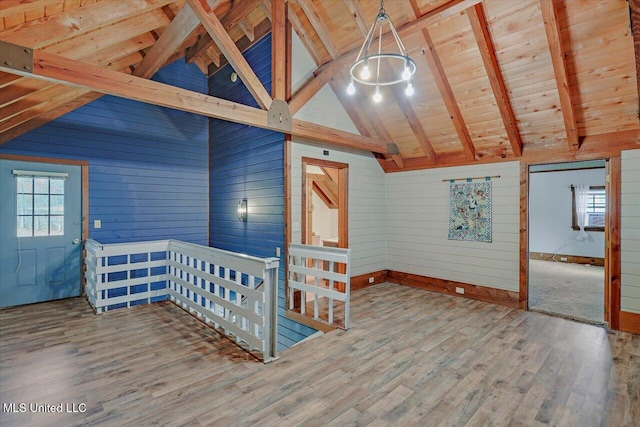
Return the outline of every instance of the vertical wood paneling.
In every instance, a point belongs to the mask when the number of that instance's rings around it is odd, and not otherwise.
[[[376,160],[370,153],[348,152],[335,149],[328,149],[329,155],[324,155],[325,148],[314,145],[294,141],[292,145],[291,166],[291,210],[292,230],[292,243],[301,243],[300,227],[295,226],[302,224],[302,178],[301,161],[302,157],[307,157],[349,164],[348,181],[348,240],[351,251],[351,275],[355,276],[385,269],[385,248],[386,244],[385,225],[385,175]]]
[[[210,118],[210,150],[209,155],[210,177],[210,246],[262,257],[275,257],[277,247],[284,256],[284,135],[280,133]],[[281,257],[279,284],[278,323],[278,348],[287,348],[316,331],[285,317],[284,257]],[[234,83],[230,80],[232,68],[228,65],[209,79],[209,91],[211,95],[257,107],[256,102],[239,79]],[[267,36],[244,54],[247,60],[266,89],[271,87],[271,38]],[[243,199],[248,199],[248,222],[240,222],[237,218],[237,202]]]
[[[512,291],[519,291],[519,238],[520,216],[519,208],[520,186],[520,168],[517,162],[434,169],[401,173],[388,174],[386,178],[386,218],[387,240],[386,269]],[[491,243],[448,240],[448,224],[449,184],[442,179],[498,175],[502,177],[492,179],[492,222],[493,234]]]
[[[105,96],[1,146],[0,152],[25,155],[89,160],[89,212],[90,236],[103,243],[112,243],[173,238],[206,245],[208,213],[207,146],[207,119],[196,115],[109,96]],[[205,93],[207,80],[195,66],[176,62],[158,71],[154,80]],[[102,229],[93,228],[93,219],[101,219]]]
[[[640,149],[635,150],[622,151],[621,156],[621,286],[621,311],[640,314]]]

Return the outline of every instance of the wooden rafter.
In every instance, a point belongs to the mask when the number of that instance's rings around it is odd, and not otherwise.
[[[2,31],[2,40],[8,42],[35,49],[39,49],[55,45],[64,40],[104,26],[131,18],[165,6],[176,0],[149,0],[142,2],[99,2],[58,14],[50,18],[46,17]]]
[[[320,17],[316,8],[310,0],[298,0],[297,2],[306,16],[320,40],[332,59],[338,58],[339,54],[338,50],[331,36],[330,32]]]
[[[193,11],[223,54],[227,59],[254,98],[263,109],[267,109],[271,106],[272,99],[234,42],[230,37],[217,17],[212,13],[205,0],[186,0]]]
[[[521,156],[523,148],[521,137],[517,125],[516,119],[497,59],[491,36],[488,29],[488,25],[482,4],[478,4],[467,10],[467,15],[471,24],[472,30],[476,39],[485,68],[500,112],[511,147],[512,151],[515,156]]]
[[[196,29],[200,24],[200,20],[193,11],[186,3],[167,28],[153,45],[144,58],[138,65],[134,71],[134,75],[146,78],[151,78],[167,61],[175,52],[178,48]],[[230,1],[213,0],[209,0],[209,4],[213,9],[213,13],[219,16],[228,11],[230,6]]]
[[[421,16],[419,14],[419,8],[415,10],[418,18],[403,25],[396,29],[401,39],[403,39],[428,26],[436,23],[446,18],[462,12],[468,8],[482,2],[484,0],[452,0],[429,12]],[[322,68],[330,66],[332,61],[337,61],[344,65],[353,62],[360,50],[359,46],[346,53],[321,66],[318,71],[320,72]],[[390,31],[383,35],[382,39],[383,47],[390,43],[395,43]]]
[[[315,48],[309,37],[306,33],[301,21],[292,8],[292,3],[288,1],[288,18],[290,23],[293,28],[308,52],[312,57],[316,64],[320,64],[322,61],[322,57],[318,51]]]
[[[284,0],[272,0],[272,20],[271,22],[272,28],[272,94],[274,99],[285,100],[286,96],[287,68],[287,33],[286,29],[287,23],[287,8]]]
[[[255,27],[254,30],[255,38],[253,43],[248,38],[244,37],[237,41],[236,45],[239,51],[244,52],[249,48],[257,41],[261,40],[265,36],[270,33],[271,29],[271,24],[269,20],[264,20]],[[208,71],[208,75],[210,76],[214,74],[227,64],[228,64],[228,61],[223,55],[216,64],[210,64]],[[210,50],[214,48],[214,46],[210,46]]]
[[[431,164],[436,162],[436,154],[431,143],[414,110],[410,102],[407,97],[403,92],[402,88],[397,85],[392,85],[391,88],[396,101],[402,110],[425,156]]]
[[[465,122],[463,118],[452,89],[445,74],[444,70],[438,56],[433,42],[427,29],[426,28],[421,31],[427,47],[425,53],[425,57],[452,121],[455,129],[459,138],[464,152],[467,158],[471,159],[475,159],[475,149]]]
[[[191,91],[106,69],[44,52],[40,50],[33,50],[33,73],[6,67],[0,50],[0,71],[39,78],[116,96],[206,116],[281,132],[279,128],[268,124],[266,111]],[[353,148],[381,153],[386,153],[387,145],[381,141],[294,119],[289,133],[302,138],[338,146]]]
[[[565,59],[565,54],[555,0],[540,0],[540,4],[554,71],[567,138],[568,145],[570,151],[577,151],[580,147],[579,135],[577,129],[570,84]]]
[[[345,5],[353,16],[356,23],[361,33],[365,36],[368,32],[369,28],[366,24],[364,16],[365,16],[364,11],[359,1],[355,0],[343,0]]]
[[[337,72],[342,68],[340,63],[333,63],[332,67],[324,68],[322,72],[316,75],[314,71],[314,77],[311,78],[295,92],[289,104],[289,108],[292,115],[299,111],[330,79],[334,77]]]
[[[247,17],[256,7],[263,0],[244,0],[239,2],[235,1],[232,7],[226,15],[220,20],[227,31]],[[207,32],[197,41],[195,45],[187,49],[186,58],[187,62],[193,61],[195,57],[199,56],[215,43]],[[254,27],[254,38],[261,38],[257,34]]]

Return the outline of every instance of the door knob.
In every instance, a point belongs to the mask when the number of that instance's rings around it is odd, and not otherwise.
[[[72,241],[72,242],[74,245],[79,243],[80,240],[77,238]]]

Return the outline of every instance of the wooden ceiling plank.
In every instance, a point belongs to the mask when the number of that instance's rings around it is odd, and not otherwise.
[[[565,61],[565,53],[562,41],[561,31],[555,4],[555,0],[540,0],[540,5],[544,22],[544,26],[549,46],[561,107],[562,114],[566,132],[568,147],[571,152],[576,151],[580,148],[580,144],[572,98],[571,87],[569,83],[567,67]]]
[[[232,7],[227,14],[223,17],[221,21],[224,27],[227,31],[236,25],[250,14],[255,9],[257,5],[261,3],[261,0],[245,0],[241,1],[234,1]],[[195,45],[187,49],[186,60],[187,62],[191,62],[197,56],[203,53],[208,47],[214,43],[210,35],[207,33],[202,35],[202,36]],[[255,37],[255,29],[254,31],[254,39]]]
[[[512,106],[496,56],[495,49],[491,36],[488,29],[488,25],[482,3],[478,4],[466,11],[487,73],[508,138],[514,155],[517,156],[522,156],[523,145]]]
[[[169,26],[158,39],[134,71],[134,75],[146,78],[151,78],[166,62],[183,42],[186,39],[193,33],[200,24],[200,20],[189,6],[185,4],[177,15],[171,22]],[[224,1],[210,1],[209,3],[216,15],[221,14],[223,9],[230,6],[230,0]]]
[[[365,15],[364,11],[359,1],[357,0],[343,0],[344,4],[345,4],[349,11],[353,16],[356,23],[362,35],[364,36],[368,33],[369,29],[366,24]]]
[[[255,41],[252,43],[244,36],[237,41],[236,45],[241,52],[245,51],[249,48],[255,43],[260,40],[265,36],[270,33],[271,29],[271,24],[269,20],[265,20],[259,24],[255,28],[255,35],[256,33]],[[209,76],[213,75],[214,73],[218,71],[228,63],[228,61],[224,55],[218,55],[219,59],[219,65],[214,66],[210,64],[208,71]],[[215,47],[214,43],[211,48]],[[207,50],[210,51],[211,49]]]
[[[274,99],[285,100],[287,90],[286,86],[287,80],[287,45],[288,47],[286,30],[287,20],[287,9],[285,0],[273,0],[271,9],[272,13],[271,27],[272,41],[271,51],[272,57],[272,95]]]
[[[306,32],[302,23],[299,18],[296,14],[292,7],[291,2],[288,2],[288,19],[296,33],[305,47],[307,52],[310,54],[316,64],[322,64],[322,56],[317,50]]]
[[[210,10],[205,0],[187,0],[193,11],[198,17],[205,28],[239,76],[249,91],[258,103],[262,109],[267,109],[271,106],[272,99],[234,42],[227,33],[222,24],[214,14],[210,13]]]
[[[334,62],[332,67],[324,68],[323,71],[316,76],[311,78],[300,87],[293,96],[289,104],[289,108],[292,115],[295,115],[309,100],[315,96],[318,92],[328,81],[332,79],[341,68],[341,64]]]
[[[298,5],[299,5],[314,29],[323,45],[333,60],[340,55],[339,54],[338,50],[330,34],[330,32],[321,18],[314,4],[309,0],[297,0]]]
[[[470,7],[482,2],[484,0],[452,0],[429,12],[420,16],[416,19],[401,26],[396,29],[401,39],[402,39],[430,25],[437,23],[446,18],[452,16],[465,10]],[[338,61],[344,66],[354,61],[361,48],[358,46],[352,50],[339,56],[331,61],[321,65],[318,71],[321,72],[322,68],[330,66],[332,62]],[[391,33],[388,32],[383,35],[382,39],[383,47],[390,43],[395,43]],[[417,8],[416,17],[419,12],[419,8]]]
[[[48,17],[26,23],[22,25],[3,31],[2,40],[30,48],[38,49],[56,44],[65,39],[77,36],[88,31],[127,19],[137,15],[143,14],[162,7],[173,2],[175,0],[148,0],[141,2],[121,2],[103,1]]]
[[[421,149],[429,162],[436,163],[436,153],[410,102],[399,85],[392,85],[391,87],[393,95],[404,114],[410,127],[412,130],[419,144]]]
[[[442,97],[460,141],[463,150],[467,158],[471,159],[475,159],[475,148],[471,139],[469,132],[458,105],[441,63],[439,59],[433,42],[427,29],[426,28],[421,31],[428,48],[425,51],[425,58],[433,75],[434,80]]]
[[[281,130],[268,124],[266,111],[214,97],[115,71],[50,54],[41,50],[33,50],[33,73],[11,69],[6,66],[0,48],[0,71],[36,78],[40,78],[59,83],[134,100],[215,118],[281,132]],[[354,148],[367,151],[386,153],[387,147],[384,142],[315,124],[293,119],[290,134],[314,141],[337,146]]]

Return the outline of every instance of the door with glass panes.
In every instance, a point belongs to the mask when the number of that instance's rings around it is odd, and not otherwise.
[[[0,308],[77,296],[81,294],[81,196],[81,166],[0,159]]]

